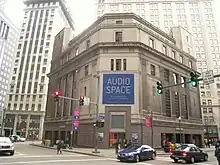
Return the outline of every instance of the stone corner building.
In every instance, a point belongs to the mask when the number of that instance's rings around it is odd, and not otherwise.
[[[199,89],[184,85],[164,90],[162,95],[156,95],[156,82],[161,81],[164,86],[189,81],[191,71],[196,69],[196,59],[186,52],[190,49],[189,53],[193,51],[192,44],[191,34],[180,27],[174,27],[169,35],[154,26],[135,14],[130,13],[124,14],[119,13],[115,14],[106,14],[93,23],[89,28],[68,42],[68,29],[64,29],[55,37],[54,52],[51,67],[51,71],[48,76],[50,80],[46,112],[44,138],[51,139],[54,143],[57,138],[66,139],[72,129],[72,123],[71,116],[73,110],[78,109],[78,102],[61,99],[56,103],[51,95],[57,88],[61,89],[63,95],[67,97],[79,98],[82,95],[90,98],[91,102],[98,102],[98,112],[99,116],[104,116],[104,127],[98,130],[103,136],[103,140],[98,143],[100,148],[108,148],[112,147],[118,138],[122,143],[125,138],[129,140],[136,136],[138,139],[138,143],[143,143],[151,145],[154,147],[161,147],[164,140],[172,140],[178,142],[195,143],[200,146],[203,144],[203,129],[199,93]],[[78,131],[74,132],[73,144],[80,146],[94,146],[95,138],[95,130],[93,124],[96,120],[96,106],[92,104],[80,107],[80,125]],[[151,114],[153,114],[153,128],[147,128],[145,120]],[[181,121],[177,120],[181,115]]]

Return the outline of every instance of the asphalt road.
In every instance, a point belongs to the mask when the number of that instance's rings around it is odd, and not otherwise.
[[[14,156],[10,156],[4,155],[0,156],[0,165],[49,165],[52,163],[55,165],[63,165],[65,162],[65,165],[89,165],[93,164],[100,165],[119,165],[132,164],[130,163],[124,163],[120,162],[115,159],[109,158],[97,157],[84,155],[65,152],[61,155],[57,155],[55,150],[47,149],[38,147],[30,146],[27,142],[25,143],[18,143],[15,145],[16,149],[16,152]],[[133,164],[146,165],[168,165],[183,164],[181,163],[175,163],[167,156],[157,156],[156,160],[144,161],[145,162],[135,163]],[[196,163],[196,164],[201,165],[217,165],[217,163],[213,152],[209,152],[209,161],[200,163]]]

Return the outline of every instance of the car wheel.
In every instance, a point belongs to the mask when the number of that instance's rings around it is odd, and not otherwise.
[[[193,163],[191,164],[195,163],[195,158],[193,157],[190,158],[190,163]]]
[[[177,163],[178,163],[178,159],[174,159],[174,162]]]
[[[156,159],[156,155],[157,154],[153,153],[151,159],[154,160]]]
[[[206,161],[208,160],[208,157],[209,156],[205,155],[203,160]]]
[[[10,154],[12,157],[14,155],[14,151],[11,151]]]
[[[135,158],[136,162],[140,162],[140,158],[139,155],[136,155]]]

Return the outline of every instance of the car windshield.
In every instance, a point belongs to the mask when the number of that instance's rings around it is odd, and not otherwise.
[[[187,145],[182,145],[177,148],[180,150],[184,150],[190,146]]]
[[[130,150],[137,149],[141,146],[131,146],[127,148],[125,148]]]
[[[0,143],[12,143],[10,139],[9,138],[1,137],[0,138]]]

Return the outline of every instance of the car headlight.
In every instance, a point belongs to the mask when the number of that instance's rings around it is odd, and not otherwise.
[[[133,153],[128,153],[128,156],[133,156],[135,154]]]

